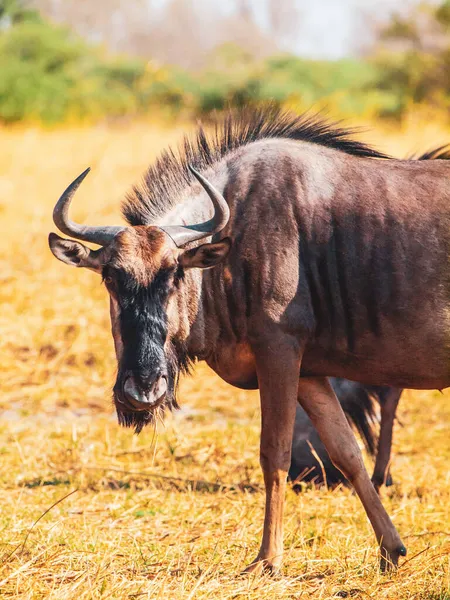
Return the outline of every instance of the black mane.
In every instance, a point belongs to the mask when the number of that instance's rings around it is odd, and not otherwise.
[[[414,156],[410,158],[417,160],[450,160],[450,145],[446,144],[434,149],[426,152],[417,157]]]
[[[389,158],[388,156],[352,138],[356,130],[339,127],[336,123],[327,121],[320,115],[305,114],[300,116],[273,106],[263,108],[249,109],[235,113],[229,113],[222,121],[216,122],[213,136],[207,136],[203,127],[199,126],[197,133],[192,139],[186,136],[178,152],[169,149],[163,152],[153,165],[148,168],[140,185],[135,186],[127,196],[122,208],[123,215],[130,225],[141,225],[150,224],[165,214],[178,203],[183,190],[195,181],[188,167],[189,163],[200,170],[217,163],[228,153],[238,148],[259,140],[271,138],[281,138],[308,142],[332,148],[355,156],[374,158]]]

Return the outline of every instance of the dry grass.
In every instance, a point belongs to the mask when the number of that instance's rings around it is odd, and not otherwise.
[[[401,427],[396,428],[393,471],[397,485],[382,494],[388,509],[408,545],[409,554],[396,575],[382,576],[377,572],[377,546],[358,500],[348,491],[308,490],[298,498],[289,490],[286,511],[286,559],[281,577],[273,579],[239,578],[238,573],[256,554],[262,526],[263,497],[258,460],[259,413],[257,395],[230,388],[201,366],[195,377],[182,383],[182,411],[167,420],[155,439],[149,430],[138,437],[116,425],[109,394],[115,370],[105,293],[94,273],[73,270],[53,260],[47,247],[46,236],[51,229],[51,206],[67,183],[89,164],[94,168],[77,198],[74,216],[94,222],[118,222],[120,197],[161,147],[179,136],[181,131],[165,131],[143,123],[122,128],[42,132],[36,129],[3,131],[0,152],[0,263],[1,329],[0,521],[1,535],[0,594],[2,598],[227,598],[253,599],[354,597],[384,599],[450,599],[449,434],[450,394],[407,392],[400,408]],[[376,131],[366,137],[384,149],[400,155],[450,140],[450,132],[413,123],[404,133]]]

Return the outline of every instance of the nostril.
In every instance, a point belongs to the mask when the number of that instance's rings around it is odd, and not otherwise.
[[[131,398],[137,401],[139,401],[139,399],[141,395],[137,387],[133,378],[134,377],[128,377],[125,382],[123,389],[124,393]]]
[[[156,399],[157,400],[167,393],[167,389],[168,387],[167,382],[167,378],[165,375],[161,375],[155,382],[152,390],[153,394]]]
[[[132,410],[142,411],[143,410],[148,410],[150,399],[146,393],[142,391],[140,387],[136,383],[133,377],[128,377],[124,384],[123,390],[127,403]]]

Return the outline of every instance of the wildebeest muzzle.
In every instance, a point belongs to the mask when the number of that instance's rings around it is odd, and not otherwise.
[[[164,402],[167,392],[168,385],[167,382],[167,375],[161,374],[156,377],[156,379],[149,384],[145,385],[140,384],[132,374],[126,377],[123,387],[123,397],[129,409],[139,411],[151,411]]]

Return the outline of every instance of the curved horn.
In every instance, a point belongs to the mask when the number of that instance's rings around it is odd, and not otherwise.
[[[107,244],[121,231],[126,228],[118,226],[88,226],[80,225],[70,220],[69,215],[69,209],[71,201],[76,191],[91,169],[87,168],[84,172],[77,177],[66,189],[61,196],[55,206],[53,213],[53,220],[55,224],[61,232],[76,239],[94,243],[103,246]]]
[[[205,190],[213,203],[215,211],[213,217],[209,220],[203,223],[193,225],[181,226],[175,226],[169,225],[159,227],[170,236],[179,248],[189,243],[209,236],[222,230],[228,223],[230,216],[230,210],[228,205],[222,194],[204,177],[193,166],[188,165],[190,170]]]

